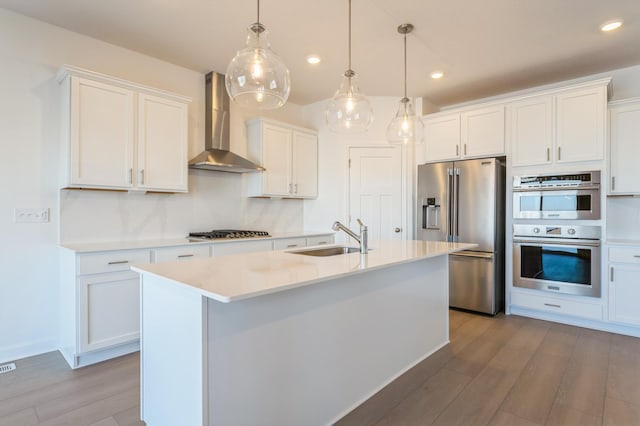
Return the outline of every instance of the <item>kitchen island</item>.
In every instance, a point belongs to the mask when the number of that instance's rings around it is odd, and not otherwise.
[[[150,426],[173,425],[241,424],[246,425],[322,425],[334,422],[400,375],[448,342],[448,253],[471,248],[474,244],[397,240],[371,242],[372,251],[365,255],[357,253],[318,257],[285,251],[262,252],[132,267],[141,275],[141,393],[142,419]]]

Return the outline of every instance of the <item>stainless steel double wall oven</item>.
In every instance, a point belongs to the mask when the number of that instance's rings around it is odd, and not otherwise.
[[[583,222],[583,220],[600,220],[600,171],[593,171],[580,173],[514,177],[513,198],[513,219],[536,219],[525,223],[515,223],[513,229],[514,267],[514,286],[582,296],[601,297],[601,227]],[[571,222],[557,223],[565,219]]]

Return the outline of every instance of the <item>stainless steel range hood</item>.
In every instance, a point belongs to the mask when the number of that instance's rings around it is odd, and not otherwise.
[[[234,173],[258,172],[266,170],[246,159],[235,154],[230,151],[230,131],[229,98],[225,86],[225,76],[215,72],[211,72],[206,75],[205,118],[205,151],[194,158],[189,162],[189,167],[193,169],[201,169]]]

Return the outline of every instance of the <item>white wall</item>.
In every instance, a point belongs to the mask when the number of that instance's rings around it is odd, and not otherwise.
[[[275,232],[295,232],[303,229],[303,201],[250,199],[243,196],[245,180],[243,175],[190,171],[190,194],[131,194],[111,192],[58,190],[59,162],[61,146],[58,108],[59,96],[55,74],[61,65],[69,64],[191,97],[189,117],[189,155],[194,156],[204,149],[204,75],[199,73],[0,9],[0,62],[3,68],[0,83],[0,135],[3,151],[0,161],[2,197],[0,201],[0,246],[0,266],[0,362],[55,349],[57,340],[58,242],[102,241],[126,239],[139,240],[183,236],[190,230],[205,230],[216,227],[247,227]],[[244,120],[259,113],[232,108],[231,149],[241,155],[245,153]],[[45,207],[51,210],[51,222],[43,224],[13,224],[14,207]],[[301,107],[288,103],[285,108],[267,116],[300,125]]]

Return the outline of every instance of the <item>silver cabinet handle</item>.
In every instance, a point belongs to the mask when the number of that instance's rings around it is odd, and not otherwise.
[[[395,227],[394,230],[395,233],[399,233],[403,230],[401,228],[397,227]]]
[[[614,280],[614,269],[612,266],[610,269],[610,281],[613,282]]]
[[[291,244],[287,245],[287,248],[291,248],[298,247],[298,244]]]
[[[635,255],[632,257],[636,258],[640,258],[640,255]]]
[[[553,307],[557,308],[561,308],[561,305],[554,304],[548,303],[544,303],[545,306]]]
[[[464,155],[467,155],[467,145],[466,143],[462,146],[464,146]]]
[[[195,255],[193,254],[182,254],[184,255],[179,255],[176,257],[181,258],[187,258],[192,257]]]
[[[318,241],[316,245],[325,245],[328,243],[325,241],[320,241],[319,243]]]
[[[144,170],[143,168],[140,172],[141,180],[141,184],[144,184],[144,179],[145,173],[144,175]]]
[[[456,145],[456,154],[454,155],[458,156],[459,154],[459,145]]]
[[[558,150],[558,160],[561,160],[561,148],[559,145]]]
[[[547,147],[547,161],[550,161],[550,149],[551,148]]]
[[[289,188],[288,192],[291,193],[293,193],[293,189],[291,188],[293,188],[293,184],[291,183],[289,183]]]
[[[612,190],[615,190],[615,176],[612,176],[611,181],[612,179]]]
[[[298,183],[294,184],[294,193],[297,194],[298,192],[298,184],[296,184]]]
[[[113,261],[107,263],[110,265],[123,264],[127,264],[128,262],[128,260],[124,260],[120,261]]]
[[[132,174],[133,170],[131,167],[129,170],[128,179],[128,183],[130,184],[134,183],[132,181]]]

